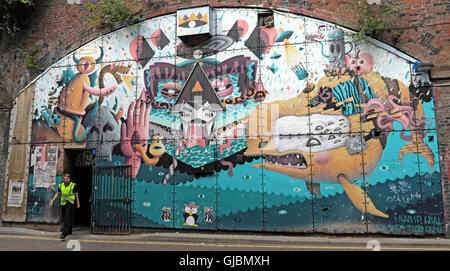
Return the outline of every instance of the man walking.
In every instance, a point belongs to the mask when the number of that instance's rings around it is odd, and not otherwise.
[[[61,194],[60,207],[60,218],[62,223],[61,230],[61,234],[60,239],[65,239],[67,235],[72,234],[72,230],[74,222],[75,208],[75,200],[77,203],[77,208],[80,208],[79,197],[77,192],[77,188],[75,183],[71,182],[69,173],[65,173],[63,176],[63,182],[58,185],[58,191],[50,202],[50,207],[52,207],[55,200]]]

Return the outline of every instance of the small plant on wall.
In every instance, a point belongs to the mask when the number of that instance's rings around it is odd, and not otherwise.
[[[25,64],[25,66],[29,69],[38,69],[39,67],[37,64],[36,55],[42,50],[44,46],[40,45],[36,45],[34,46],[28,50],[25,50],[21,51],[21,54],[24,60]]]
[[[27,20],[26,20],[33,10],[35,0],[0,0],[0,51],[5,48],[10,41],[17,36],[21,29],[26,27]]]
[[[84,5],[88,12],[87,22],[91,25],[101,27],[113,26],[127,24],[125,25],[130,25],[136,23],[141,17],[132,10],[126,6],[127,0],[100,0],[100,1],[84,3]]]
[[[352,0],[348,7],[349,11],[354,14],[355,14],[356,18],[354,21],[350,21],[349,24],[356,25],[358,32],[353,34],[352,37],[355,43],[359,44],[366,41],[366,37],[369,36],[377,39],[381,33],[392,27],[398,18],[400,11],[398,3],[394,1],[382,1],[380,0],[376,1]]]

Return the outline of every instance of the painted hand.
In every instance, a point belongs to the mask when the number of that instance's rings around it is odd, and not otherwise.
[[[122,123],[121,132],[121,150],[126,158],[126,164],[132,167],[131,177],[135,179],[141,164],[141,159],[146,156],[148,141],[148,128],[149,124],[148,121],[150,108],[150,104],[146,104],[141,94],[141,96],[136,105],[133,101],[128,110],[127,121]]]

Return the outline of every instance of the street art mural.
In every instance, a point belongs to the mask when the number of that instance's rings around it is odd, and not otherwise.
[[[131,165],[131,178],[134,183],[133,226],[174,228],[312,232],[381,232],[391,234],[444,234],[442,196],[431,88],[423,88],[425,81],[413,69],[415,63],[373,44],[355,44],[351,39],[351,32],[326,22],[288,13],[274,12],[274,26],[258,27],[258,9],[220,9],[198,12],[194,9],[185,11],[183,17],[171,14],[149,20],[111,33],[87,44],[58,62],[35,82],[32,135],[34,150],[45,151],[41,144],[54,146],[59,166],[65,144],[96,150],[95,161],[100,164]],[[177,35],[177,26],[183,26],[183,35],[203,34],[205,21],[212,30],[208,39],[188,46]],[[34,214],[35,202],[45,202],[46,193],[29,193],[29,213]],[[53,186],[38,188],[54,190],[63,172],[59,169]],[[39,168],[37,160],[30,168],[31,173]],[[35,178],[30,176],[30,189]]]

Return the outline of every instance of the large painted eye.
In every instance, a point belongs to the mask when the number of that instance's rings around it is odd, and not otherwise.
[[[308,147],[312,147],[321,145],[320,141],[315,138],[310,138],[307,143],[306,146]]]
[[[95,126],[93,126],[92,128],[91,126],[90,133],[95,133],[93,132],[99,133],[99,129]]]
[[[84,71],[88,71],[90,69],[91,65],[91,63],[87,60],[82,60],[80,64],[81,66]]]
[[[114,126],[109,122],[108,122],[104,125],[103,130],[103,132],[110,131],[112,132],[114,130]]]
[[[336,44],[336,53],[339,53],[340,52],[340,48],[339,44]]]
[[[334,44],[331,44],[330,47],[330,53],[334,53]]]
[[[207,24],[206,22],[199,20],[193,20],[186,22],[179,25],[179,27],[188,28],[193,28],[201,26]]]

